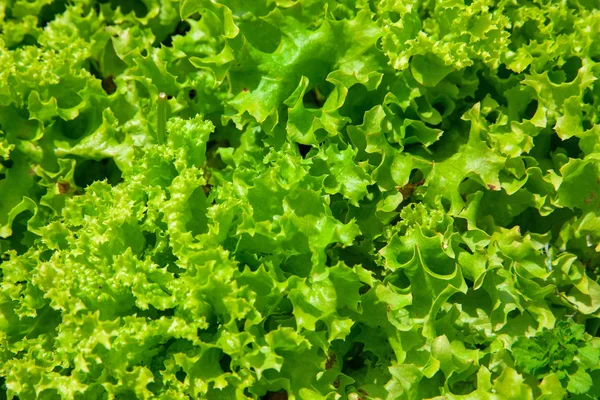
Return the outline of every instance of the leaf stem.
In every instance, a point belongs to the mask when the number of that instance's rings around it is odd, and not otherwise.
[[[166,135],[167,110],[167,96],[163,91],[158,95],[157,114],[157,140],[159,144],[164,143]]]

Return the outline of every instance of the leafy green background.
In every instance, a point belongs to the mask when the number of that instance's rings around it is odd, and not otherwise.
[[[593,399],[600,398],[600,84],[600,2],[596,0],[527,1],[457,0],[427,1],[405,0],[222,0],[9,0],[0,2],[0,388],[0,398],[67,399],[407,399]],[[157,141],[157,97],[162,91],[168,95],[167,141]]]

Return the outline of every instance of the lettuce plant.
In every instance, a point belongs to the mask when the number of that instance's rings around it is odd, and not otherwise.
[[[0,388],[0,399],[367,399],[600,399],[600,94],[600,2],[596,0],[440,0],[251,0],[9,0],[0,2]]]

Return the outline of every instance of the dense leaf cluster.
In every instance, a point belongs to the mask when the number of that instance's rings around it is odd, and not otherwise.
[[[0,2],[0,369],[0,398],[39,399],[382,399],[600,399],[600,83],[600,2],[596,0],[378,0],[10,0]],[[159,102],[166,101],[168,122],[159,115]]]

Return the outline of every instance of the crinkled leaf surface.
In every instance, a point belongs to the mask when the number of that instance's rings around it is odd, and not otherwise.
[[[0,399],[353,399],[597,399],[600,389],[600,3],[592,0],[555,1],[461,0],[424,1],[276,0],[123,0],[13,0],[0,4]]]

